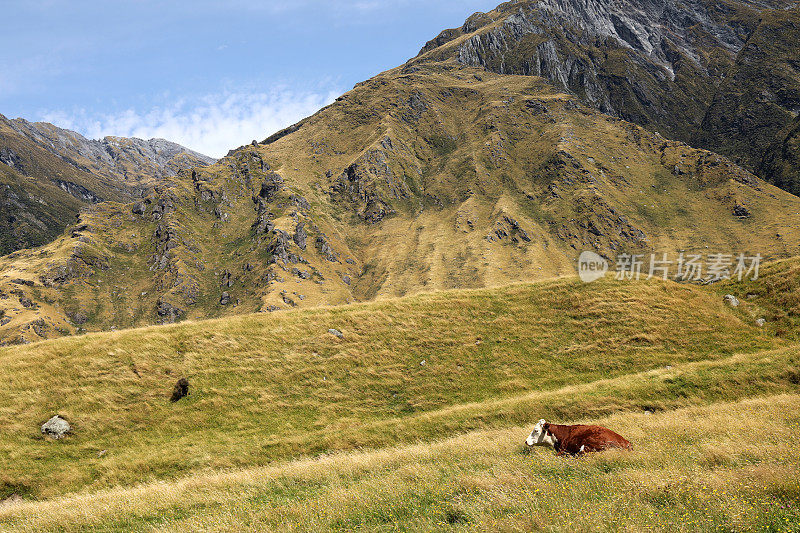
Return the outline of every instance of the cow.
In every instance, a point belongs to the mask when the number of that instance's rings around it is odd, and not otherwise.
[[[527,446],[549,446],[555,449],[557,455],[561,456],[566,454],[575,456],[590,452],[596,452],[614,448],[628,450],[633,450],[630,442],[618,434],[604,427],[593,425],[560,425],[548,423],[542,418],[535,426],[533,430],[526,440]]]

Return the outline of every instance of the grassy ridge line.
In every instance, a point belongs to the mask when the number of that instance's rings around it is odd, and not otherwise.
[[[638,530],[681,531],[749,530],[792,531],[800,518],[800,463],[792,445],[800,435],[800,396],[792,394],[688,408],[647,416],[636,413],[621,413],[601,419],[588,419],[617,429],[637,444],[634,453],[606,452],[577,461],[558,458],[546,449],[523,455],[520,443],[528,427],[516,427],[471,433],[434,443],[412,445],[364,453],[349,453],[236,472],[198,475],[175,482],[150,484],[128,489],[116,489],[34,503],[12,504],[0,509],[0,531],[75,531],[98,528],[105,531],[320,530],[498,530],[613,531],[633,527]]]
[[[76,491],[181,477],[197,470],[239,468],[329,451],[443,437],[480,426],[482,415],[471,421],[425,423],[420,417],[406,433],[402,421],[457,405],[505,398],[685,363],[780,347],[786,343],[741,320],[741,316],[704,289],[663,282],[619,283],[609,280],[588,286],[570,278],[543,283],[473,291],[455,291],[338,308],[246,317],[86,336],[0,350],[0,497],[14,492],[42,498]],[[59,443],[43,441],[37,427],[56,412],[68,418],[76,432]],[[174,406],[167,401],[176,379],[188,376],[192,394]],[[326,333],[332,326],[346,332],[342,340]],[[393,426],[380,426],[382,420],[396,420]]]

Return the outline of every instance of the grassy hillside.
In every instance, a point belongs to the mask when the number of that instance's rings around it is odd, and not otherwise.
[[[750,315],[755,320],[763,317],[766,321],[766,327],[783,337],[797,339],[800,332],[800,258],[795,257],[769,263],[762,268],[758,280],[733,281],[722,284],[719,288],[720,293],[734,293],[742,302],[742,310]]]
[[[19,503],[0,508],[0,531],[32,530],[43,531],[265,531],[435,531],[760,531],[795,532],[800,518],[800,465],[794,444],[800,436],[800,395],[793,394],[689,408],[652,415],[631,412],[582,420],[612,427],[637,443],[633,453],[609,452],[577,460],[554,457],[553,452],[539,449],[526,454],[522,442],[530,426],[517,426],[469,433],[435,443],[396,447],[374,452],[341,454],[247,470],[204,474],[169,483],[148,484],[130,489],[117,489],[38,503]]]
[[[767,359],[742,355],[780,347],[786,342],[755,326],[746,315],[724,305],[718,294],[695,287],[661,282],[621,283],[610,280],[588,285],[567,279],[488,290],[445,292],[383,302],[271,315],[256,315],[212,321],[83,336],[0,350],[0,458],[0,495],[18,492],[46,498],[76,490],[171,478],[204,469],[251,466],[289,457],[443,437],[472,429],[526,423],[535,405],[538,412],[568,420],[625,409],[652,410],[791,390],[797,364],[795,351],[776,352]],[[75,426],[75,433],[62,442],[48,442],[39,436],[39,424],[58,412]],[[188,377],[193,394],[174,405],[167,400],[179,377]],[[565,404],[536,400],[561,389]],[[667,368],[663,381],[651,382],[647,371]],[[327,333],[330,327],[343,331],[342,339]],[[571,389],[585,383],[596,383],[588,389]]]

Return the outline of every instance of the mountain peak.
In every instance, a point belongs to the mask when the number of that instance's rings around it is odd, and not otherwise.
[[[612,2],[593,0],[541,0],[507,2],[489,13],[473,15],[463,27],[445,31],[426,45],[412,63],[449,60],[503,74],[542,76],[560,90],[576,95],[589,106],[690,144],[717,151],[789,191],[800,194],[800,171],[794,161],[800,160],[797,117],[800,110],[800,71],[796,59],[800,51],[800,2],[781,0],[755,2],[744,0],[678,2],[674,0],[616,0]]]

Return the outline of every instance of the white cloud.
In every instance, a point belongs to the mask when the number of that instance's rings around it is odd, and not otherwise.
[[[254,140],[262,140],[269,135],[310,115],[331,102],[339,95],[340,91],[316,92],[297,92],[289,90],[276,90],[269,93],[241,93],[231,92],[209,95],[194,99],[182,99],[164,107],[156,107],[144,112],[133,109],[107,115],[93,115],[84,110],[69,113],[60,111],[44,113],[41,119],[63,128],[74,130],[90,138],[101,138],[109,135],[126,137],[151,138],[162,138],[178,143],[198,152],[214,157],[222,157],[230,150]]]

